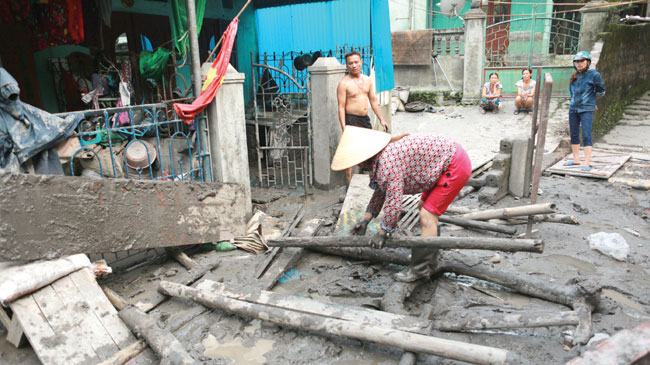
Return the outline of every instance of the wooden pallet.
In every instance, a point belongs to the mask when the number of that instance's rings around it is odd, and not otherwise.
[[[118,316],[117,311],[108,300],[88,269],[84,268],[68,275],[44,287],[13,302],[9,306],[13,314],[11,318],[4,310],[0,312],[0,317],[8,330],[8,341],[18,347],[21,343],[23,332],[42,364],[91,364],[105,360],[118,351],[132,344],[136,339]]]
[[[570,154],[546,170],[548,172],[557,174],[607,179],[611,177],[630,157],[630,154],[623,153],[605,150],[593,149],[590,163],[592,168],[589,172],[583,171],[580,165],[564,166],[568,161],[572,161],[574,155]],[[580,155],[581,161],[584,161],[584,152],[581,148]]]

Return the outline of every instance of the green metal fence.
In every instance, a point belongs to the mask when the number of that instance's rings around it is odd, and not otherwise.
[[[527,68],[533,68],[533,79],[535,79],[538,67],[542,67],[544,72],[550,73],[554,79],[553,96],[569,96],[569,79],[573,71],[572,57],[578,50],[582,22],[561,18],[538,16],[534,10],[532,16],[513,19],[497,23],[486,27],[485,42],[485,53],[486,57],[484,65],[483,80],[487,80],[490,73],[497,72],[503,88],[502,95],[509,96],[516,95],[517,91],[515,84],[521,77],[522,71]]]

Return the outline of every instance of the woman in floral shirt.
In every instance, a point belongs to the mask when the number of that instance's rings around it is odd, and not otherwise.
[[[361,163],[370,169],[370,187],[375,190],[362,220],[353,229],[353,234],[364,234],[370,220],[378,215],[383,206],[384,217],[380,225],[379,233],[371,239],[372,246],[382,248],[388,234],[395,232],[401,212],[403,195],[422,193],[422,198],[419,207],[422,236],[438,236],[438,217],[443,214],[470,177],[471,171],[471,162],[461,145],[446,137],[423,134],[403,135],[392,138],[387,133],[352,127],[346,127],[332,162],[332,170],[340,170]],[[422,248],[413,248],[410,267],[395,275],[395,280],[409,282],[428,276],[431,272],[429,264],[436,259],[438,250]]]

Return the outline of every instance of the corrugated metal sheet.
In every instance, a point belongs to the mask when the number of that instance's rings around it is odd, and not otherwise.
[[[325,51],[334,50],[338,47],[366,47],[372,45],[374,50],[376,72],[378,76],[377,87],[380,91],[392,88],[394,84],[393,75],[391,39],[388,9],[388,0],[336,0],[332,1],[257,9],[256,14],[258,49],[259,53],[304,52]],[[371,14],[373,14],[373,28],[371,31]],[[381,61],[378,53],[381,52]]]
[[[393,70],[392,47],[390,24],[390,17],[388,0],[370,0],[372,3],[372,33],[373,51],[375,59],[376,79],[377,91],[384,91],[394,89],[394,75]]]

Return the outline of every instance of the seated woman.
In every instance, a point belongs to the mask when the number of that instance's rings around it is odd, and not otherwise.
[[[515,109],[514,114],[517,115],[521,111],[532,112],[533,98],[535,94],[536,88],[536,81],[532,79],[532,69],[524,69],[522,72],[522,80],[517,81],[516,85],[518,90],[518,94],[515,100]]]
[[[494,113],[498,112],[499,105],[502,89],[502,84],[499,83],[499,78],[497,73],[491,73],[489,76],[489,82],[485,83],[483,87],[482,96],[482,101],[480,105],[479,105],[481,113],[485,114],[487,111],[491,111]]]

